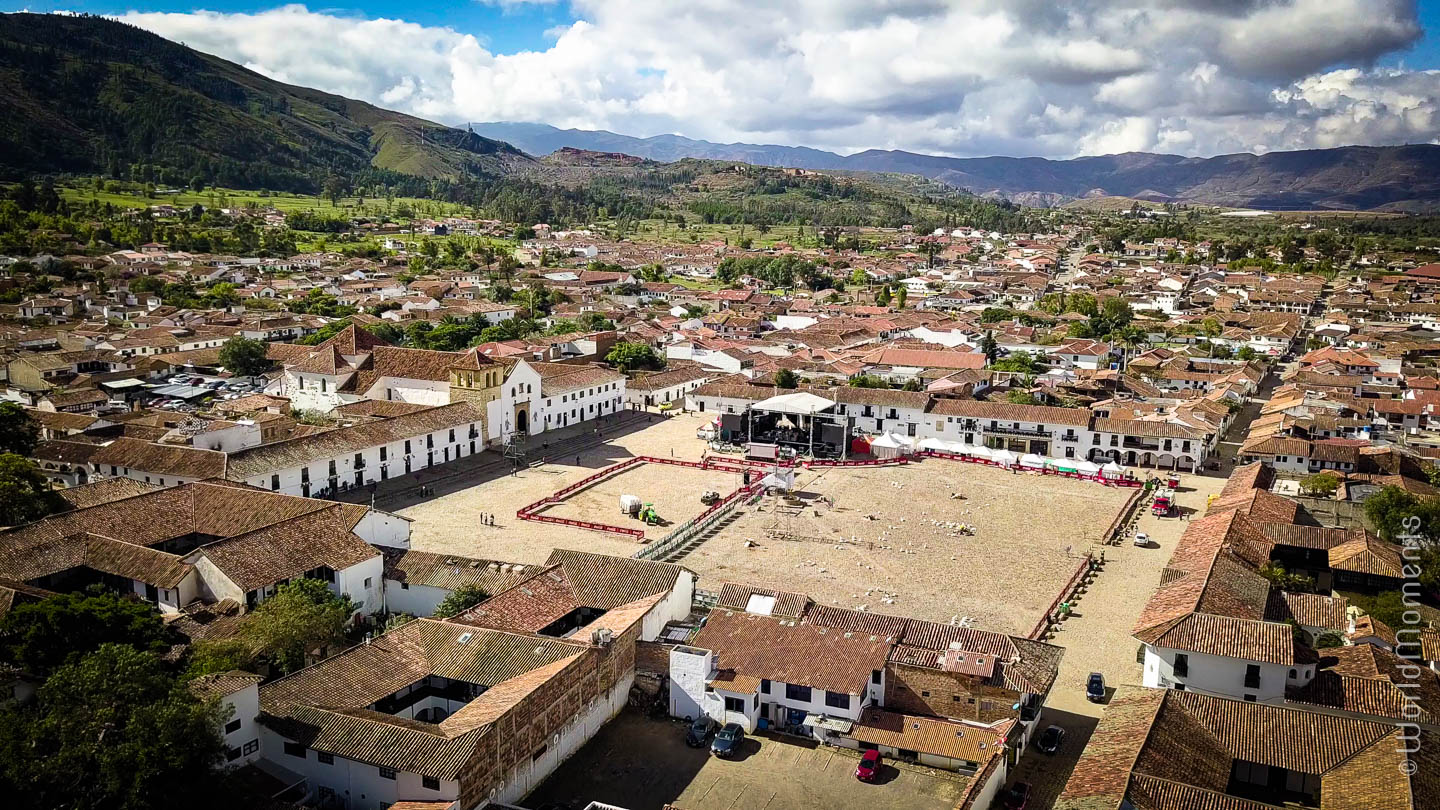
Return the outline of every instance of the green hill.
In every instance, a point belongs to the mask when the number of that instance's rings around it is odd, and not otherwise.
[[[196,51],[137,28],[101,17],[0,13],[0,107],[10,112],[0,118],[0,176],[13,178],[36,173],[102,173],[116,177],[135,177],[136,169],[159,184],[181,185],[197,177],[207,183],[232,187],[317,192],[332,173],[350,179],[387,172],[439,180],[501,174],[534,162],[509,144],[342,97],[276,82],[232,63]]]

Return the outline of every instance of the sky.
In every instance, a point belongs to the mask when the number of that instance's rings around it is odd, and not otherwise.
[[[472,121],[525,121],[642,136],[672,133],[714,141],[801,145],[847,153],[874,148],[960,156],[1005,155],[1062,158],[1140,150],[1201,156],[1365,144],[1440,143],[1440,0],[938,0],[362,0],[350,6],[280,5],[252,0],[205,0],[203,7],[175,0],[59,0],[11,7],[106,14],[284,81],[356,98],[451,125]]]

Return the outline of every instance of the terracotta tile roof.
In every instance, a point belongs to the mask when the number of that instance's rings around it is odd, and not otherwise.
[[[227,458],[226,453],[187,446],[157,444],[137,438],[121,437],[94,452],[90,459],[91,463],[104,467],[115,466],[163,476],[198,479],[225,477]]]
[[[1362,538],[1354,539],[1328,549],[1329,565],[1331,569],[1402,580],[1404,567],[1398,547],[1365,532]]]
[[[626,379],[625,375],[615,370],[591,365],[572,365],[556,363],[527,362],[542,378],[542,395],[549,397],[606,384],[621,382]]]
[[[1004,751],[1004,743],[1014,721],[1006,720],[987,727],[939,718],[905,714],[872,707],[864,709],[849,736],[858,741],[978,763],[982,763]]]
[[[262,680],[262,676],[238,670],[232,670],[227,672],[205,675],[190,682],[187,687],[202,700],[222,698],[240,691],[252,685],[258,685]]]
[[[790,618],[798,618],[805,613],[810,604],[809,596],[800,593],[779,591],[755,586],[732,583],[723,583],[716,605],[720,608],[726,608],[738,611],[746,611],[751,598],[756,595],[774,598],[774,605],[769,615]]]
[[[1436,741],[1424,731],[1418,752],[1407,755],[1400,749],[1400,731],[1393,724],[1298,709],[1212,697],[1196,693],[1125,686],[1117,691],[1055,806],[1056,810],[1113,810],[1123,805],[1145,810],[1258,810],[1276,805],[1228,794],[1233,765],[1237,760],[1319,776],[1321,801],[1326,810],[1413,810],[1433,806],[1437,798],[1435,768],[1440,757],[1426,749]]]
[[[1203,613],[1193,613],[1174,622],[1136,634],[1142,641],[1160,647],[1290,666],[1296,662],[1296,642],[1289,627],[1279,623],[1242,619]]]
[[[555,549],[544,567],[531,566],[529,576],[508,589],[448,620],[483,627],[529,632],[538,631],[580,607],[609,611],[652,596],[668,594],[676,585],[683,567],[669,563]]]
[[[1293,621],[1302,626],[1323,628],[1343,631],[1347,624],[1346,612],[1347,602],[1346,598],[1304,593],[1292,593],[1274,589],[1270,593],[1265,619],[1272,622]]]
[[[538,566],[476,559],[422,551],[387,548],[381,550],[384,556],[384,577],[389,580],[415,585],[426,586],[452,590],[469,585],[480,586],[487,594],[496,594],[513,586],[532,574]]]
[[[61,490],[57,493],[74,509],[81,509],[99,505],[155,491],[161,488],[158,484],[150,484],[124,477],[115,477]]]
[[[354,520],[342,510],[327,508],[286,521],[203,545],[186,558],[193,563],[204,556],[228,578],[246,592],[302,576],[307,572],[323,566],[337,572],[379,556],[380,552],[352,532]]]
[[[746,675],[848,694],[863,694],[872,672],[884,668],[889,646],[883,638],[718,609],[711,613],[705,625],[692,641],[692,646],[715,651],[717,667]]]
[[[374,764],[441,779],[455,779],[474,754],[480,737],[495,730],[490,725],[518,702],[576,662],[592,648],[562,640],[513,634],[420,618],[373,640],[261,688],[262,722],[291,739],[318,750]],[[484,687],[488,689],[439,724],[430,724],[372,711],[366,707],[432,674]]]
[[[1393,652],[1371,644],[1322,649],[1316,678],[1303,687],[1287,689],[1286,699],[1292,702],[1307,703],[1398,720],[1407,720],[1434,724],[1440,717],[1440,677],[1433,670],[1408,663]]]
[[[472,423],[484,423],[485,405],[468,401],[463,401],[382,420],[372,421],[233,452],[228,455],[227,476],[232,480],[241,481],[368,448],[412,438],[446,428]]]

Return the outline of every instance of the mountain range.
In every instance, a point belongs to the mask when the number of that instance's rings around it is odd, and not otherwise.
[[[280,83],[235,64],[116,21],[97,17],[14,13],[0,15],[0,129],[0,175],[12,177],[35,173],[100,173],[133,177],[132,165],[150,166],[156,182],[184,183],[195,177],[223,186],[315,192],[331,173],[351,178],[369,170],[413,177],[453,179],[502,173],[534,161],[507,143],[331,94]]]
[[[1002,197],[1029,205],[1054,205],[1088,197],[1119,196],[1154,201],[1284,210],[1314,209],[1428,211],[1440,209],[1440,146],[1349,147],[1200,158],[1166,154],[1134,153],[1060,160],[1006,157],[956,158],[893,150],[868,150],[847,156],[805,147],[739,143],[721,144],[669,134],[640,139],[607,131],[561,129],[538,123],[490,122],[469,125],[476,133],[513,144],[530,155],[544,155],[562,148],[623,153],[661,161],[701,158],[820,170],[908,173],[922,175],[980,195]]]

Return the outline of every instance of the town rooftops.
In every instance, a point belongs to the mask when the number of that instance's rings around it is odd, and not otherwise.
[[[873,671],[884,669],[890,645],[883,637],[803,624],[776,618],[716,609],[690,645],[715,651],[717,668],[752,677],[802,685],[843,694],[863,694]]]
[[[1292,776],[1288,783],[1311,794],[1303,804],[1334,810],[1420,810],[1440,803],[1440,739],[1423,731],[1417,745],[1407,745],[1395,724],[1203,695],[1195,692],[1123,686],[1116,691],[1055,806],[1056,810],[1116,810],[1127,806],[1142,810],[1267,810],[1294,798],[1281,790],[1265,787],[1263,780],[1236,780],[1237,769],[1280,768]]]

